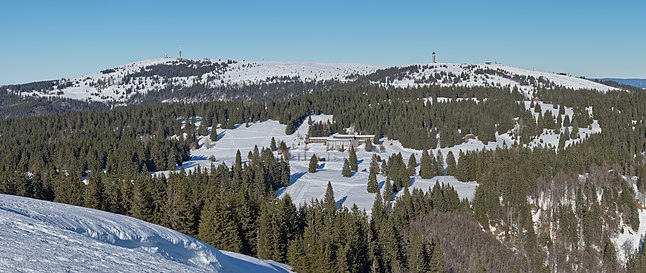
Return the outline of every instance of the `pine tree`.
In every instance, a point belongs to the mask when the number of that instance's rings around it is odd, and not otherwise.
[[[474,216],[485,230],[489,230],[489,220],[487,215],[486,206],[485,193],[483,188],[479,188],[483,186],[479,186],[476,190],[475,195],[473,202],[473,206]]]
[[[311,158],[309,164],[308,172],[311,173],[315,173],[318,167],[318,159],[316,155],[314,153]]]
[[[378,223],[383,219],[385,211],[384,205],[384,201],[381,195],[380,191],[377,191],[375,197],[371,211],[372,221]]]
[[[456,160],[452,151],[449,151],[447,155],[447,160],[446,158],[447,166],[447,175],[455,175],[457,172],[457,167]]]
[[[445,259],[439,243],[437,240],[433,240],[432,244],[433,248],[432,255],[430,261],[430,271],[428,272],[435,272],[442,273],[447,272],[447,269]]]
[[[293,267],[295,271],[302,272],[311,272],[309,265],[310,263],[307,258],[307,253],[305,252],[305,248],[303,244],[303,237],[295,239],[289,242],[288,253],[287,253],[289,265]]]
[[[169,183],[169,188],[167,192],[167,199],[165,204],[164,213],[166,217],[164,224],[169,227],[175,230],[188,235],[196,235],[195,211],[192,202],[193,197],[190,188],[186,179],[182,179],[185,175],[182,169],[180,174],[174,177],[171,177]]]
[[[371,193],[375,193],[378,192],[377,172],[378,164],[377,159],[375,155],[373,155],[370,166],[367,187],[367,192]]]
[[[431,164],[431,158],[428,153],[425,149],[422,154],[420,165],[420,174],[421,178],[425,179],[429,179],[432,178],[433,172],[433,168]]]
[[[217,129],[215,123],[213,123],[212,130],[210,136],[210,140],[213,142],[217,141],[217,138],[218,134]]]
[[[438,153],[437,157],[435,161],[432,165],[436,166],[436,175],[445,175],[444,159],[443,155],[441,151],[438,151]]]
[[[407,259],[408,267],[408,272],[415,273],[420,273],[431,272],[430,259],[431,261],[431,246],[424,237],[417,232],[412,232],[409,239],[409,243]]]
[[[87,207],[97,209],[103,209],[105,205],[105,188],[100,174],[95,174],[87,178],[87,184],[85,187],[84,206]]]
[[[325,210],[328,212],[332,212],[336,211],[336,203],[334,195],[334,192],[330,181],[329,180],[326,187],[326,191],[324,197],[324,202]]]
[[[384,186],[384,192],[383,199],[386,201],[393,201],[393,186],[391,182],[387,179]]]
[[[236,152],[233,169],[234,178],[237,179],[241,179],[242,173],[242,162],[240,150],[237,150]]]
[[[350,163],[347,158],[346,160],[345,158],[344,163],[342,170],[342,176],[345,177],[351,177],[352,175],[352,171],[350,165]]]
[[[219,200],[212,198],[206,203],[201,215],[198,238],[206,243],[219,249],[235,252],[241,252],[243,249],[243,243],[240,229],[237,224],[239,220],[236,216],[231,202],[226,201],[221,204]]]
[[[148,176],[146,175],[141,177],[134,179],[134,189],[132,199],[131,208],[129,212],[130,216],[146,221],[151,222],[152,220],[153,203],[153,199],[147,186],[148,180]]]
[[[407,169],[408,171],[408,176],[415,176],[416,172],[416,166],[417,164],[416,159],[414,154],[411,154],[409,158],[408,163]]]
[[[275,151],[277,150],[277,146],[276,141],[274,137],[272,137],[271,140],[270,147],[271,151]]]
[[[350,169],[355,172],[358,171],[358,161],[356,152],[354,146],[351,145],[349,151],[349,159]]]

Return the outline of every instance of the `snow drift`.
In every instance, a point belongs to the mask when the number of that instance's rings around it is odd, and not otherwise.
[[[266,261],[236,253],[221,251],[187,235],[133,218],[92,209],[8,195],[0,195],[0,240],[4,243],[0,247],[0,272],[178,272],[291,272],[287,266],[273,261]]]

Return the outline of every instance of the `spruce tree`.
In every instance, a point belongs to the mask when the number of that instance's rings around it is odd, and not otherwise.
[[[97,172],[87,178],[87,184],[85,187],[84,206],[87,207],[97,209],[103,209],[105,205],[105,190],[104,186],[103,181],[100,174]]]
[[[335,200],[333,188],[330,181],[329,180],[326,187],[326,191],[324,197],[324,202],[325,210],[328,212],[334,212],[336,209],[336,202]]]
[[[456,160],[452,151],[449,151],[447,155],[447,160],[446,158],[447,166],[447,175],[455,175],[457,171],[457,169]]]
[[[350,163],[347,158],[346,160],[345,158],[344,163],[342,170],[342,176],[345,177],[351,177],[352,175],[352,171],[350,165]]]
[[[240,150],[237,150],[236,152],[233,169],[234,178],[241,179],[242,173],[242,162]]]
[[[349,151],[349,157],[350,169],[355,172],[358,171],[358,161],[356,151],[354,147],[354,146],[351,145]]]
[[[215,123],[212,127],[212,130],[210,136],[210,140],[214,142],[217,141],[217,137],[218,135],[216,126]]]
[[[385,183],[383,191],[384,191],[383,197],[384,201],[393,201],[393,186],[391,182],[387,179]]]
[[[231,203],[227,201],[220,204],[219,200],[210,197],[201,213],[199,228],[198,238],[206,243],[219,249],[235,252],[241,252],[243,249],[243,245],[241,232],[238,226],[238,220],[236,216]]]
[[[422,154],[420,165],[420,174],[421,178],[425,179],[429,179],[432,178],[433,174],[433,168],[431,164],[431,158],[428,153],[425,149]]]
[[[134,179],[134,188],[131,206],[129,213],[130,216],[146,221],[150,222],[152,221],[153,199],[147,186],[150,176],[146,175],[141,177]]]
[[[442,251],[439,243],[437,240],[433,240],[432,243],[433,249],[430,261],[430,271],[428,272],[433,272],[442,273],[447,272],[447,270],[445,258]]]
[[[375,193],[378,192],[377,172],[378,164],[376,156],[373,155],[370,166],[367,187],[367,192],[371,193]]]
[[[430,259],[431,261],[431,247],[425,238],[417,232],[411,232],[409,243],[407,259],[408,267],[408,272],[415,273],[422,273],[431,272]]]
[[[271,140],[270,147],[271,151],[275,151],[277,150],[277,146],[276,141],[274,137],[272,137]]]
[[[409,158],[408,163],[407,169],[408,171],[408,176],[415,176],[416,172],[416,166],[417,164],[416,159],[414,154],[411,154]]]
[[[315,173],[318,167],[318,159],[316,155],[314,153],[311,158],[309,164],[308,172],[311,173]]]

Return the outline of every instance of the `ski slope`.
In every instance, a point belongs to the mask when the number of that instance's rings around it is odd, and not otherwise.
[[[166,228],[129,217],[91,209],[21,197],[0,194],[0,272],[188,272],[291,272],[287,266],[271,261],[266,261],[236,253],[218,250],[194,238]]]

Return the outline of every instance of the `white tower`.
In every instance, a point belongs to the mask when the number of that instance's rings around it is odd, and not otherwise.
[[[432,63],[436,63],[436,53],[434,52],[432,52]]]
[[[181,60],[182,56],[182,51],[180,47],[179,52],[179,57]]]

